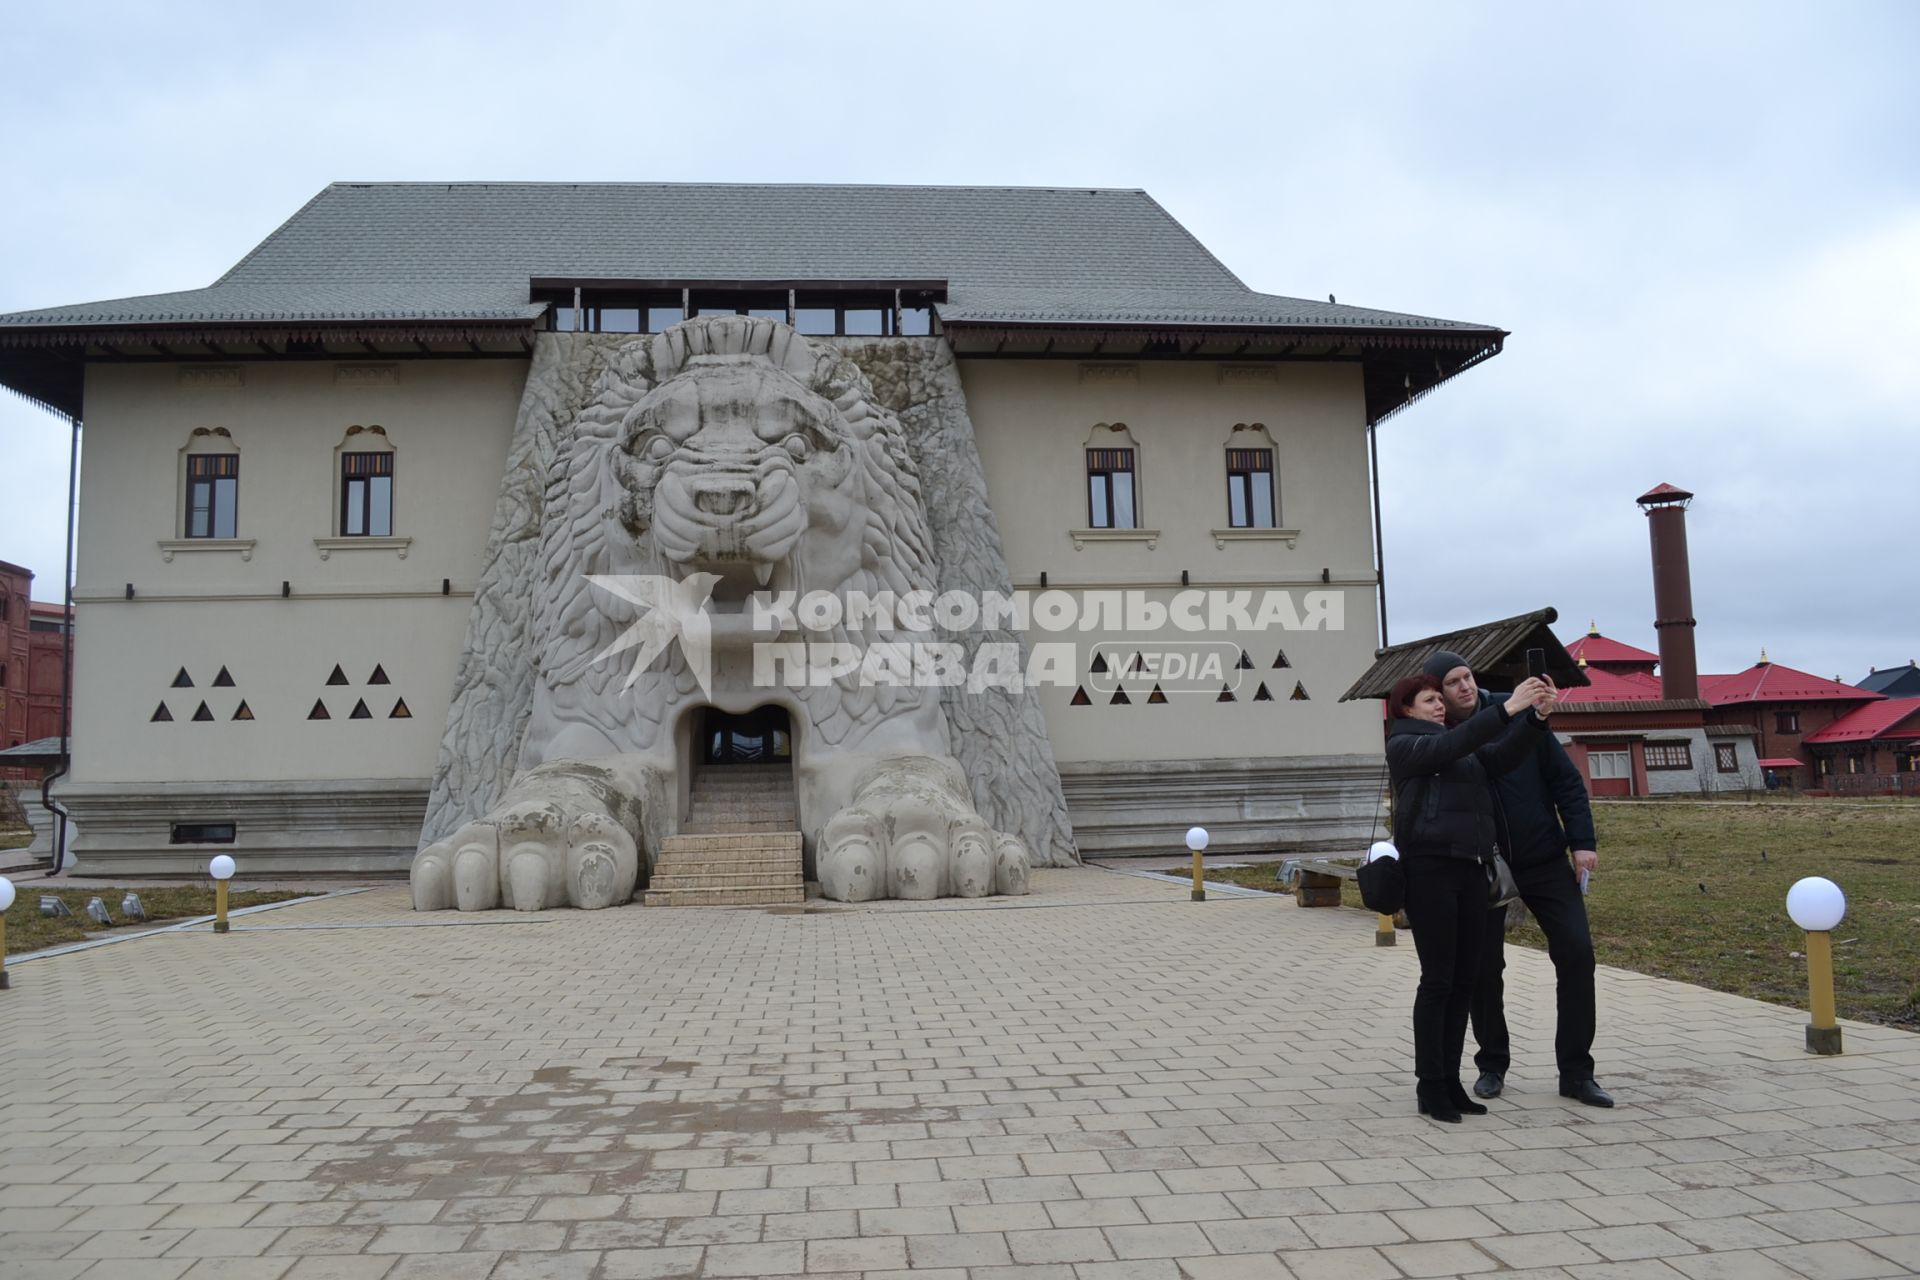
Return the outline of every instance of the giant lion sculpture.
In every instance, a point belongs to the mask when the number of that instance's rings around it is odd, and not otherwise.
[[[411,873],[415,909],[605,907],[628,901],[675,804],[690,715],[705,706],[740,714],[773,701],[789,710],[799,803],[824,894],[839,900],[1026,892],[1030,854],[1019,837],[994,831],[978,816],[952,748],[938,689],[864,681],[858,672],[767,689],[754,646],[790,638],[754,630],[748,599],[755,591],[903,596],[937,586],[919,476],[896,414],[877,404],[864,375],[844,354],[772,321],[726,316],[697,319],[612,349],[547,475],[531,621],[534,680],[515,776],[488,811],[419,851]],[[866,648],[897,639],[866,618],[852,633],[844,620],[804,638]],[[698,611],[691,627],[661,631],[663,613],[685,618]]]

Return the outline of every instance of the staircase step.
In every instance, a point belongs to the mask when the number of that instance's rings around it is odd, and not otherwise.
[[[796,867],[783,872],[756,871],[742,874],[712,870],[688,870],[681,873],[655,874],[647,887],[652,890],[666,890],[680,888],[772,888],[782,889],[805,884],[800,867]]]
[[[744,820],[736,818],[718,819],[709,821],[698,818],[692,819],[682,824],[681,833],[690,835],[707,834],[750,833],[760,834],[792,831],[793,819],[788,817],[762,820]]]
[[[791,805],[796,803],[796,792],[790,788],[696,788],[690,792],[690,802],[694,804],[770,804]]]
[[[760,851],[763,856],[779,852],[798,853],[801,847],[801,834],[790,830],[785,832],[750,833],[737,835],[721,833],[675,835],[666,837],[662,842],[662,852],[666,854],[686,853],[701,854],[747,849]]]
[[[674,888],[646,891],[644,901],[646,906],[750,906],[799,904],[805,901],[805,886],[797,884],[792,886],[745,888]]]
[[[730,873],[746,873],[756,871],[778,874],[801,868],[801,860],[791,854],[777,857],[755,856],[727,858],[662,856],[656,864],[654,874],[676,874],[696,872],[708,869]]]

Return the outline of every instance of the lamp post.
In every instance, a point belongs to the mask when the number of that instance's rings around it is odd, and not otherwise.
[[[1203,857],[1210,840],[1209,834],[1204,827],[1194,826],[1186,834],[1186,844],[1192,852],[1192,863],[1193,885],[1191,893],[1191,901],[1202,902],[1207,899],[1203,886]]]
[[[1833,882],[1821,877],[1806,877],[1792,885],[1785,900],[1788,913],[1795,924],[1806,931],[1811,1020],[1806,1030],[1806,1046],[1812,1053],[1834,1056],[1842,1052],[1842,1032],[1836,1021],[1830,933],[1845,917],[1846,901],[1843,891]]]
[[[10,979],[5,966],[5,913],[12,907],[17,892],[10,880],[0,876],[0,990],[9,989]]]
[[[230,931],[228,916],[228,902],[229,882],[236,869],[235,861],[231,856],[223,854],[214,857],[209,864],[209,872],[216,883],[216,895],[214,932],[223,934]]]

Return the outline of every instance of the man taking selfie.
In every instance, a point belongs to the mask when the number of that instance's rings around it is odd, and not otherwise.
[[[1557,979],[1557,1023],[1555,1043],[1560,1095],[1594,1107],[1613,1107],[1613,1100],[1595,1081],[1591,1051],[1596,1025],[1595,962],[1581,882],[1598,865],[1593,820],[1585,783],[1558,740],[1551,733],[1541,735],[1531,760],[1496,778],[1492,784],[1505,815],[1508,847],[1504,850],[1525,904],[1542,926]],[[1477,985],[1471,1009],[1479,1075],[1472,1092],[1483,1098],[1499,1097],[1512,1060],[1503,1004],[1505,908],[1488,910]],[[1442,650],[1429,657],[1423,671],[1441,681],[1450,724],[1464,721],[1499,696],[1482,692],[1468,664],[1458,654]]]

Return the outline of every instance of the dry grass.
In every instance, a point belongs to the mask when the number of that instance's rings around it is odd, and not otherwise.
[[[42,889],[29,882],[16,885],[17,900],[6,913],[6,954],[17,954],[144,928],[148,926],[122,922],[120,904],[127,891],[138,894],[151,922],[210,915],[214,909],[214,891],[210,885],[173,886],[153,885],[128,888]],[[289,891],[238,891],[230,893],[230,910],[311,895]],[[111,929],[102,929],[82,914],[87,900],[98,895],[117,924]],[[65,902],[73,917],[44,917],[38,914],[39,898],[50,892]]]
[[[1636,801],[1597,805],[1601,864],[1591,882],[1587,908],[1600,962],[1777,1003],[1799,1005],[1806,1001],[1805,938],[1785,916],[1787,888],[1802,876],[1823,875],[1837,882],[1848,895],[1848,916],[1834,935],[1837,999],[1841,1016],[1920,1029],[1920,802],[1895,800],[1768,799],[1745,802]],[[1208,878],[1277,892],[1277,865],[1208,870]],[[1513,943],[1544,949],[1544,937],[1531,920],[1508,935]],[[1359,909],[1357,886],[1344,884],[1343,903]]]

